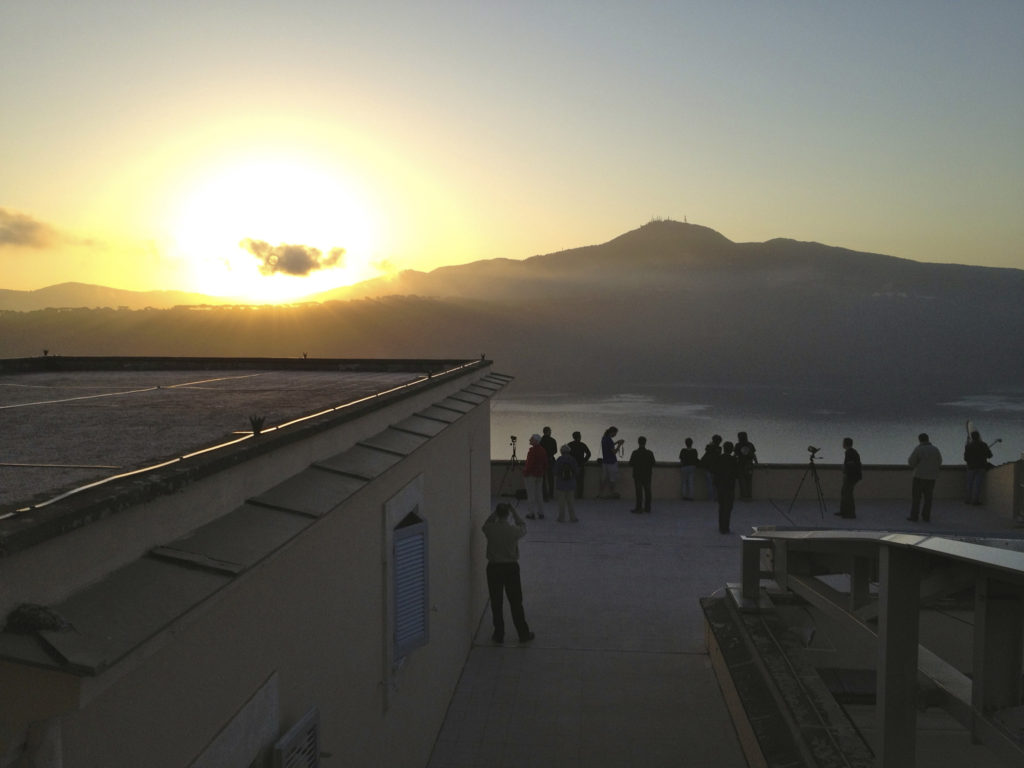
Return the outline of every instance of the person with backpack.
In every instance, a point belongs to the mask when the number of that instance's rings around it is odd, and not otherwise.
[[[574,523],[578,522],[574,506],[574,497],[576,489],[576,479],[580,469],[573,456],[569,445],[563,445],[560,449],[560,454],[554,463],[553,473],[554,477],[554,494],[558,504],[559,512],[557,522],[566,522],[566,511],[568,511],[568,521]]]

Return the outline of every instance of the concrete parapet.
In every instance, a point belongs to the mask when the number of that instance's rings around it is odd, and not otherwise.
[[[754,469],[753,494],[755,499],[789,502],[794,499],[805,501],[816,499],[816,491],[810,464],[760,464]],[[1024,524],[1024,460],[996,466],[988,472],[983,499],[984,505]],[[912,472],[909,467],[898,465],[866,465],[863,470],[864,478],[856,485],[856,499],[866,501],[910,499]],[[676,461],[656,464],[652,485],[653,496],[657,499],[676,499],[681,497],[681,467]],[[509,496],[524,488],[520,466],[512,466],[509,460],[491,460],[492,493],[496,496]],[[939,500],[961,500],[965,494],[965,468],[962,464],[943,467],[935,489],[935,498]],[[838,501],[842,480],[842,465],[830,464],[815,464],[814,469],[820,481],[824,498]],[[594,498],[597,493],[601,468],[599,463],[591,462],[584,468],[584,498]],[[618,491],[625,499],[633,496],[632,470],[628,463],[622,461],[619,465]],[[705,472],[698,468],[695,480],[697,499],[709,498]]]

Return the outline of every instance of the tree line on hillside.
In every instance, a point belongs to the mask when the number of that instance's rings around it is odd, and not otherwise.
[[[555,300],[505,296],[486,301],[402,296],[294,306],[176,308],[163,310],[68,309],[0,313],[0,355],[6,358],[42,355],[95,356],[416,357],[475,358],[483,354],[496,362],[497,370],[514,375],[522,390],[597,392],[635,391],[638,385],[676,381],[736,384],[804,384],[849,390],[884,398],[893,391],[962,392],[1024,379],[1024,362],[1019,335],[994,329],[970,307],[937,306],[935,301],[861,295],[857,292],[803,288],[768,293],[752,287],[731,293],[630,290]]]

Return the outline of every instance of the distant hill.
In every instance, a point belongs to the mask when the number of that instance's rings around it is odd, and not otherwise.
[[[500,258],[423,272],[407,271],[390,280],[376,280],[309,298],[322,302],[294,307],[175,309],[128,312],[105,309],[0,313],[0,357],[17,357],[41,354],[92,355],[143,354],[185,355],[475,357],[484,352],[517,379],[517,389],[532,391],[629,392],[643,386],[688,382],[725,387],[747,384],[821,392],[822,398],[868,409],[917,400],[1020,387],[1024,376],[1024,271],[920,262],[785,239],[739,244],[704,226],[657,220],[608,242],[515,261]],[[123,300],[103,302],[102,306],[132,306]],[[70,306],[89,306],[80,296]]]
[[[1011,288],[1024,271],[941,264],[930,264],[790,239],[777,239],[762,243],[735,243],[708,227],[672,221],[655,221],[600,245],[587,246],[521,260],[495,259],[436,269],[428,273],[407,270],[395,277],[372,280],[307,297],[315,301],[379,297],[389,295],[415,295],[443,298],[517,297],[524,299],[546,296],[562,298],[602,294],[619,290],[704,292],[708,290],[734,293],[753,286],[758,290],[796,286],[839,287],[880,295],[917,295],[969,291],[976,288],[997,291],[1004,278],[1010,280],[1003,288]]]
[[[150,308],[163,309],[186,304],[226,304],[225,300],[193,293],[178,291],[132,291],[76,282],[68,282],[28,291],[0,289],[0,310],[25,312],[50,308],[95,307],[125,308],[134,310]]]

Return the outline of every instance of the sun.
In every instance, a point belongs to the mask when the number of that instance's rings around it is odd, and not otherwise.
[[[173,246],[190,270],[193,289],[209,295],[248,301],[280,303],[370,277],[376,218],[354,186],[328,170],[322,170],[310,162],[276,159],[247,159],[223,166],[191,184],[172,225]],[[290,274],[259,269],[265,262],[251,252],[253,240],[273,247],[294,245],[324,256],[307,274]],[[336,258],[338,248],[344,251],[340,258]]]

